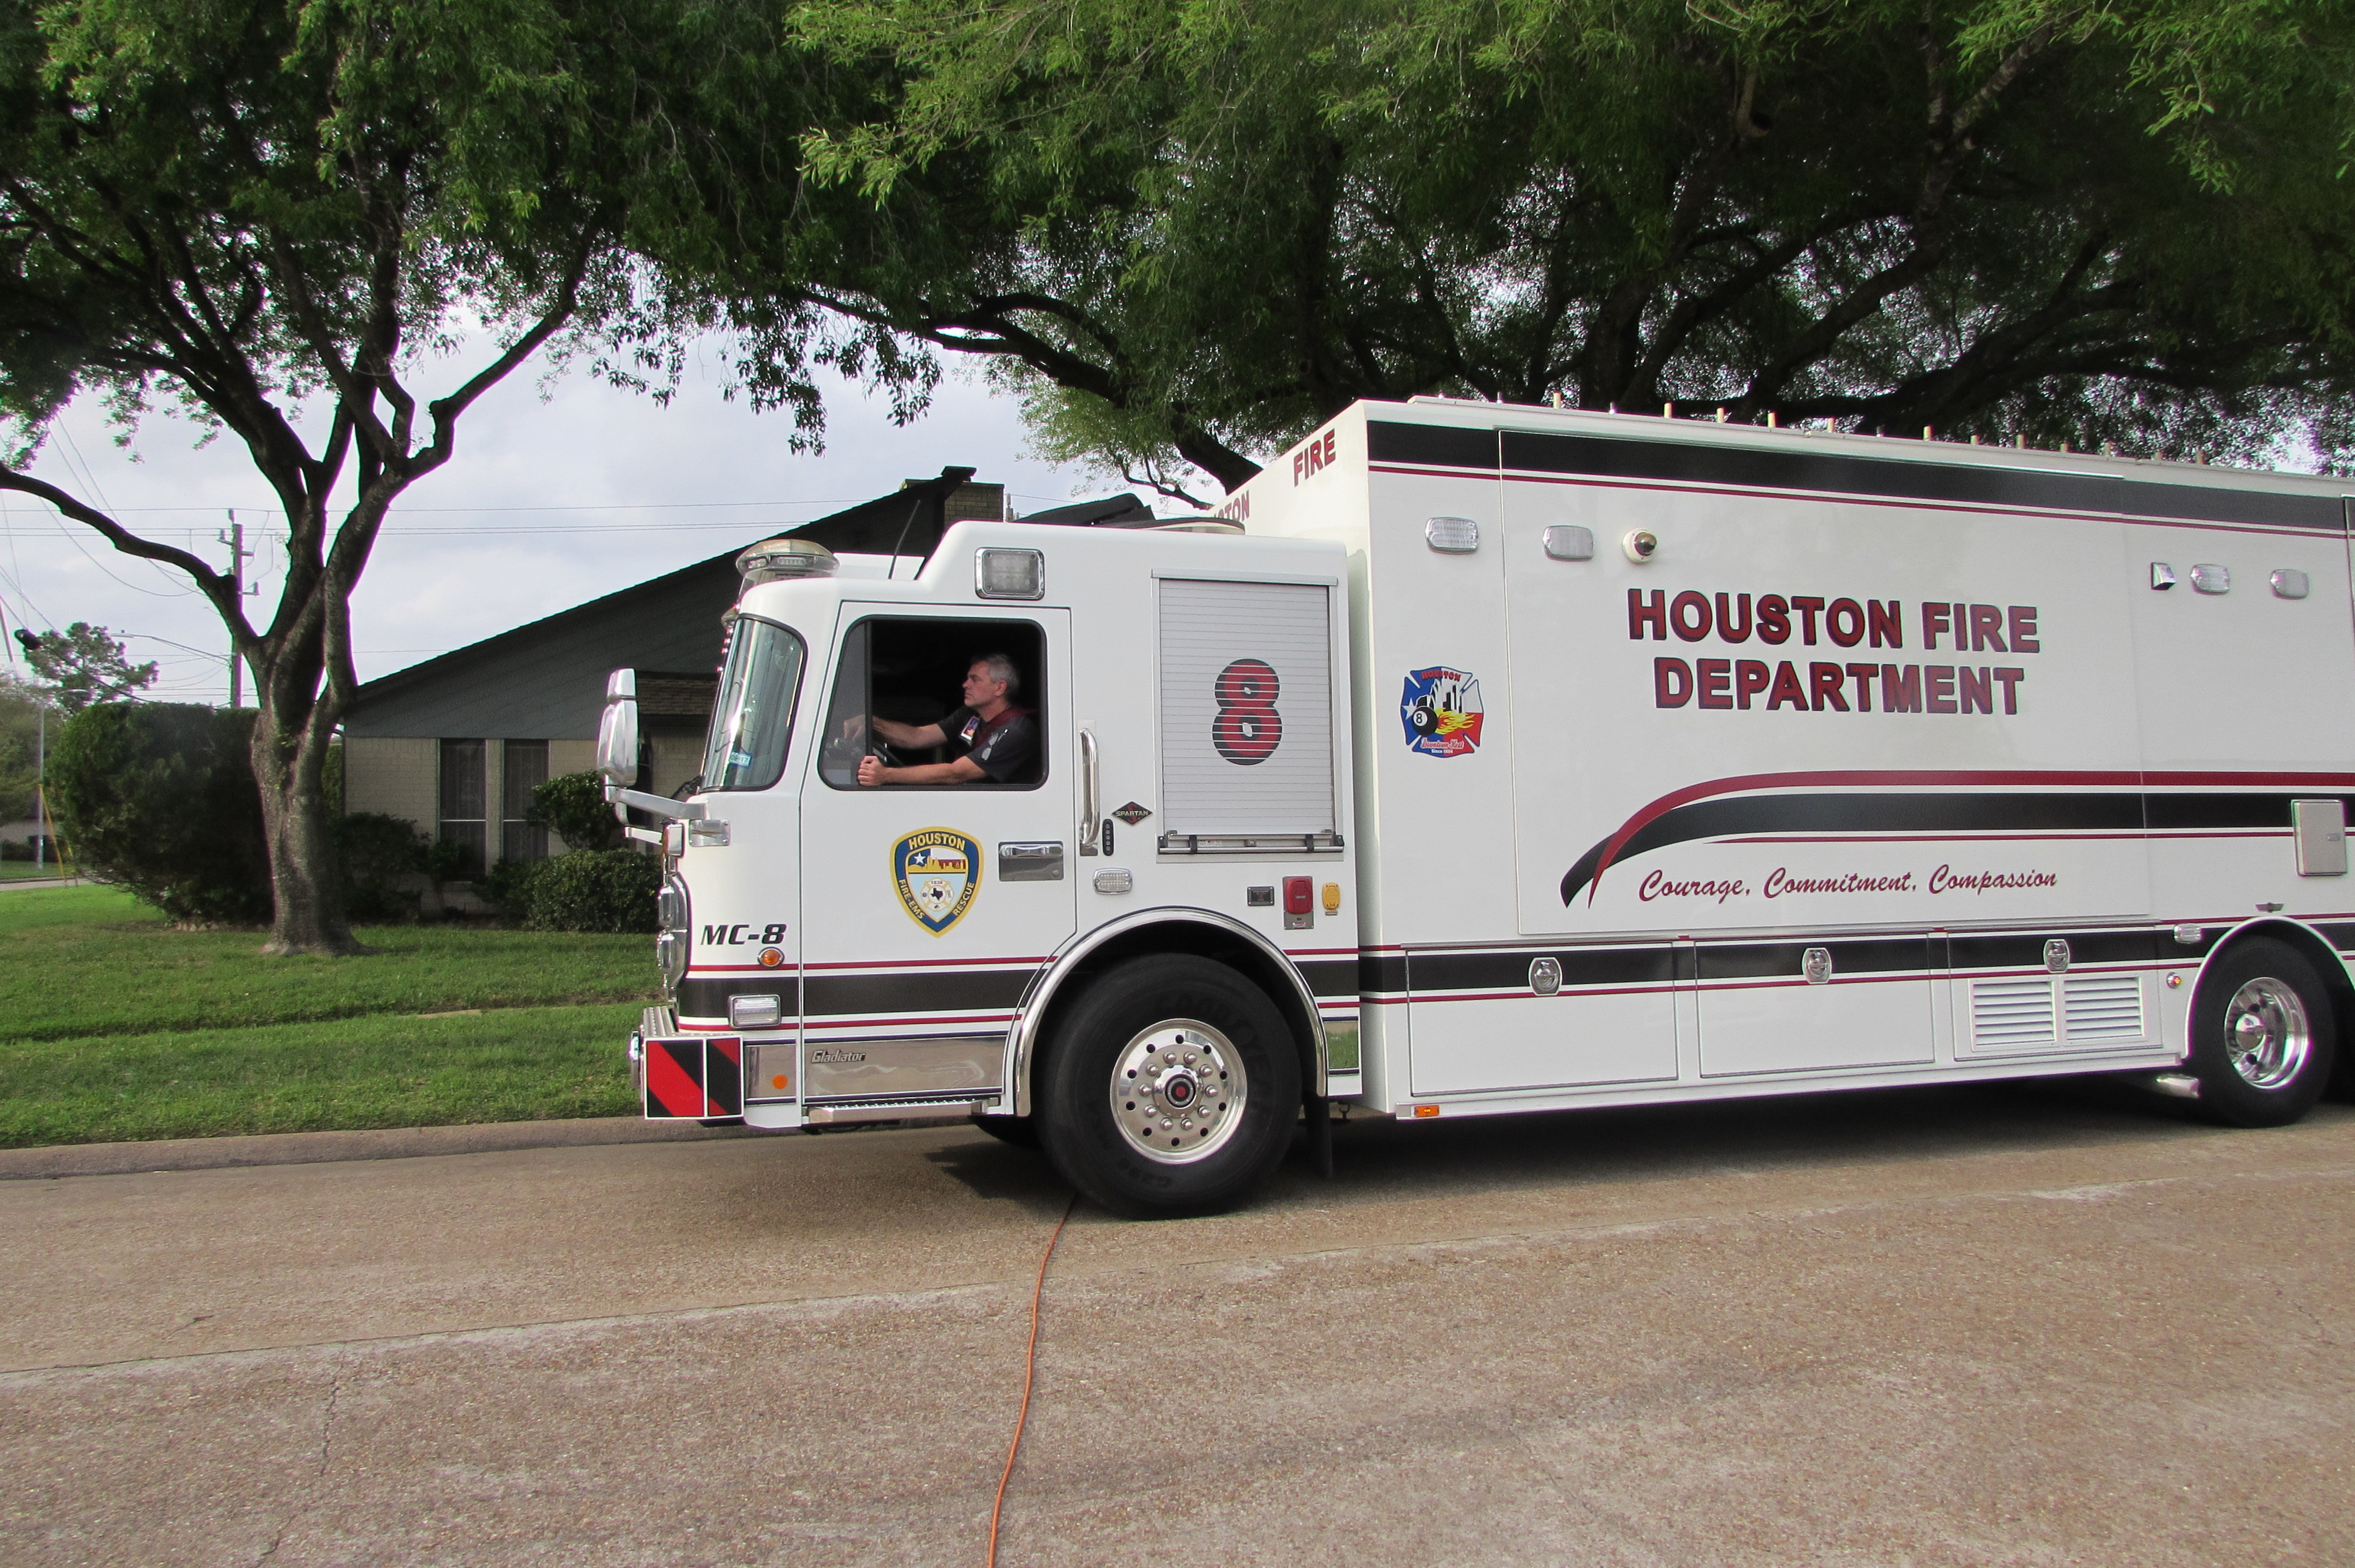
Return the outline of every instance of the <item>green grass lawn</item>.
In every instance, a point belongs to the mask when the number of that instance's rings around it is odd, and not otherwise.
[[[359,959],[263,959],[258,931],[180,932],[117,889],[83,886],[0,894],[0,1146],[625,1114],[632,1108],[621,1043],[656,986],[649,938],[535,933],[448,926],[364,927],[359,936],[378,953]]]
[[[0,1048],[0,1147],[339,1128],[399,1127],[630,1114],[634,1109],[621,1045],[639,1016],[636,1003],[557,1008],[526,1008],[438,1017],[369,1016],[321,1022],[11,1043]]]
[[[70,874],[52,861],[37,866],[31,861],[0,860],[0,882],[13,881],[54,879]]]

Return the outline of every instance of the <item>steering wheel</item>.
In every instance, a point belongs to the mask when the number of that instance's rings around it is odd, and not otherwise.
[[[873,755],[886,767],[908,766],[892,747],[870,729],[865,745],[861,746],[856,734],[846,736],[837,731],[827,738],[823,748],[820,766],[827,770],[847,772],[855,769],[861,757]]]

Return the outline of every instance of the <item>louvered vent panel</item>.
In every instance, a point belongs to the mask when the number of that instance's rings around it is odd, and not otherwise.
[[[2066,1035],[2072,1044],[2088,1044],[2101,1041],[2140,1039],[2145,1033],[2142,983],[2135,975],[2100,975],[2070,978],[2063,981],[2063,1004]]]
[[[1337,829],[1327,588],[1322,586],[1164,579],[1160,586],[1162,830],[1175,834],[1304,834]],[[1231,707],[1252,715],[1248,735],[1273,742],[1267,751],[1220,750],[1221,725]],[[1231,704],[1221,683],[1241,661],[1264,668],[1268,675],[1252,705]]]
[[[2051,981],[2041,979],[1980,980],[1972,983],[1971,999],[1974,1049],[1981,1054],[2050,1048],[2057,1044]]]

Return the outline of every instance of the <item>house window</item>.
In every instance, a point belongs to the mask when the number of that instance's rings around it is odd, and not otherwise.
[[[534,789],[549,779],[549,746],[546,740],[509,740],[504,741],[502,853],[505,859],[530,863],[546,859],[549,851],[548,828],[528,820]]]
[[[468,877],[479,874],[484,868],[486,850],[486,743],[479,739],[443,739],[441,743],[439,840],[462,845],[465,853],[459,875]]]

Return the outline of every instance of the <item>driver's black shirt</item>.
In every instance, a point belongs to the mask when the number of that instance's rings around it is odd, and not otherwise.
[[[970,756],[992,782],[1027,782],[1033,777],[1031,770],[1039,750],[1038,729],[1028,711],[1009,705],[995,721],[984,721],[970,705],[961,705],[936,722],[951,747],[960,756]]]

